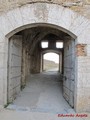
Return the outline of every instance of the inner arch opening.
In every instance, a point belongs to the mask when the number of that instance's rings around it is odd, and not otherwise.
[[[43,71],[57,71],[58,73],[59,69],[59,55],[55,53],[51,52],[44,54],[43,57]]]

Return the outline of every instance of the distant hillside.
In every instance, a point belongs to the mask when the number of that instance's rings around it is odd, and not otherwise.
[[[45,70],[50,70],[56,68],[58,68],[58,64],[53,61],[47,60],[45,58],[44,63],[44,70],[47,71]]]

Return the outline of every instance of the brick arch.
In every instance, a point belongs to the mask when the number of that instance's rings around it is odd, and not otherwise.
[[[4,13],[0,16],[0,51],[1,55],[0,62],[0,75],[1,73],[0,80],[1,84],[0,85],[0,105],[5,105],[7,101],[7,76],[7,71],[8,63],[7,65],[8,57],[8,40],[6,40],[14,34],[24,29],[26,29],[34,26],[39,24],[44,25],[44,24],[51,25],[56,28],[62,30],[62,31],[67,33],[75,39],[76,39],[75,45],[76,44],[88,44],[87,49],[89,49],[90,42],[89,37],[90,39],[90,24],[89,20],[88,20],[76,13],[75,13],[68,9],[56,4],[42,3],[35,3],[31,4],[28,4],[21,7],[16,8]],[[88,52],[89,50],[87,52],[87,56],[80,57],[76,57],[76,79],[75,77],[76,84],[75,89],[76,87],[75,96],[76,94],[75,100],[76,98],[75,106],[77,111],[81,111],[83,108],[85,112],[88,108],[88,105],[84,104],[87,102],[88,104],[89,95],[86,94],[90,88],[90,84],[88,80],[86,84],[85,79],[88,78],[89,77],[89,73],[88,75],[85,70],[81,70],[82,71],[78,70],[82,67],[82,64],[80,64],[80,60],[82,60],[84,62],[86,58],[88,59],[90,55],[90,52]],[[82,103],[79,101],[82,100],[83,94],[83,93],[87,95],[83,98],[83,106]],[[85,63],[85,66],[88,70],[88,64]],[[82,76],[84,77],[84,79],[82,82]],[[88,88],[88,90],[86,90],[86,85]],[[85,71],[86,74],[83,73],[84,71]],[[85,99],[87,96],[87,100]],[[88,72],[90,72],[89,69]],[[83,90],[82,88],[83,86]],[[85,77],[86,75],[86,78]]]

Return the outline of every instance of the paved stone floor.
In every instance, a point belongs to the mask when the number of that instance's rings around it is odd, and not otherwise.
[[[60,74],[56,72],[52,71],[50,72],[45,72],[40,74],[32,75],[28,77],[27,84],[25,88],[19,95],[15,101],[14,100],[13,104],[9,105],[8,109],[9,108],[16,109],[28,110],[27,109],[32,112],[44,112],[49,113],[47,112],[52,113],[66,113],[70,110],[72,110],[74,112],[63,97],[62,92],[62,80],[60,78]]]
[[[62,92],[62,81],[60,78],[60,74],[59,74],[55,72],[45,72],[41,74],[31,75],[28,78],[26,87],[21,92],[18,96],[16,100],[5,109],[2,109],[0,112],[0,120],[37,120],[63,120],[90,120],[89,116],[85,118],[75,117],[58,117],[58,114],[64,114],[64,115],[68,114],[72,114],[76,115],[75,111],[71,108],[63,97]]]

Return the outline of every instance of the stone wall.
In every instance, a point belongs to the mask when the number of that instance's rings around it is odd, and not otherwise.
[[[37,46],[36,50],[35,50],[33,55],[31,55],[30,66],[31,66],[30,69],[30,73],[34,74],[39,73],[40,73],[41,63],[41,53],[38,48]]]
[[[19,6],[20,7],[26,4],[28,4],[38,2],[44,2],[58,4],[65,7],[72,9],[72,10],[77,12],[81,14],[82,15],[83,15],[88,18],[90,19],[90,0],[0,0],[0,13],[4,12],[11,9],[15,8]]]
[[[24,69],[23,67],[24,76],[23,76],[25,80],[26,76],[27,76],[31,73],[39,73],[40,71],[40,61],[41,57],[39,48],[38,43],[36,45],[37,38],[35,38],[36,34],[37,34],[36,30],[28,29],[26,30],[21,33],[23,37],[23,65]]]
[[[22,55],[22,78],[21,87],[23,88],[26,84],[26,79],[29,74],[30,76],[30,56],[26,49],[24,45],[23,44]]]

